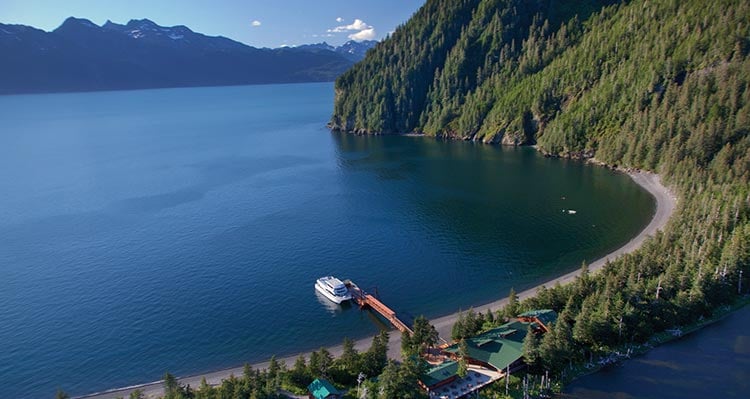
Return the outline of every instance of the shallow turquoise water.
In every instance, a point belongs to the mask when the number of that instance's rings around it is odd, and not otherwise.
[[[324,127],[332,108],[332,84],[315,84],[179,89],[0,97],[0,282],[0,397],[50,397],[58,385],[74,395],[158,379],[166,371],[186,375],[339,343],[344,336],[356,338],[376,332],[379,326],[356,309],[331,308],[317,298],[312,285],[318,276],[332,274],[378,290],[384,301],[397,310],[434,317],[500,298],[513,286],[519,290],[572,269],[623,244],[645,226],[654,210],[654,199],[624,175],[575,162],[543,158],[530,148],[512,149],[461,142],[445,142],[415,137],[362,137],[329,133]]]

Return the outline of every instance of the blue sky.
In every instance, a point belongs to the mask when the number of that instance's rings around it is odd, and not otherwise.
[[[338,45],[350,39],[380,39],[404,22],[423,4],[424,0],[208,0],[0,0],[0,22],[30,25],[49,31],[60,25],[65,18],[72,16],[89,19],[100,25],[108,19],[118,23],[125,23],[131,19],[148,18],[163,26],[186,25],[195,31],[211,35],[222,35],[258,47],[276,47],[326,41],[331,44]]]

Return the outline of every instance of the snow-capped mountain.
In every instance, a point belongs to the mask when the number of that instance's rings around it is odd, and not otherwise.
[[[374,47],[378,42],[373,40],[358,41],[350,40],[335,49],[335,51],[341,54],[354,61],[358,61],[364,58],[368,50]]]
[[[322,43],[306,44],[293,47],[297,49],[308,50],[317,50],[332,51],[336,51],[337,48],[331,45],[326,42],[320,42]]]
[[[88,20],[70,17],[56,30],[46,32],[29,26],[0,24],[0,53],[4,55],[0,67],[0,94],[16,93],[175,87],[322,81],[330,81],[351,66],[355,60],[338,52],[325,49],[282,48],[278,49],[259,49],[227,38],[203,35],[183,26],[163,27],[147,19],[133,20],[124,25],[108,21],[101,27]]]
[[[369,49],[374,47],[378,42],[373,40],[357,41],[351,40],[339,46],[335,47],[326,42],[302,45],[295,47],[296,49],[309,50],[319,50],[332,51],[338,53],[351,60],[357,62],[363,59]]]

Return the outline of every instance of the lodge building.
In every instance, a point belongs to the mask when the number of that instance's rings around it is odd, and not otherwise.
[[[505,324],[464,340],[466,345],[466,363],[472,367],[468,375],[464,379],[458,377],[459,342],[442,348],[444,359],[441,363],[435,364],[421,376],[419,383],[432,397],[448,398],[453,399],[463,397],[476,390],[505,376],[508,372],[512,373],[526,366],[523,361],[523,341],[528,333],[541,334],[549,332],[557,317],[556,311],[548,309],[526,312]]]

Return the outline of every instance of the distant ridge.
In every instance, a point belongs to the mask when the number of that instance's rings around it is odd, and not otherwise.
[[[323,50],[334,51],[355,62],[362,60],[365,56],[368,50],[374,47],[379,42],[372,40],[367,40],[358,42],[353,40],[349,40],[340,46],[335,47],[325,42],[314,44],[301,45],[293,48],[307,50]]]
[[[0,94],[108,90],[153,88],[331,81],[361,59],[376,42],[348,42],[340,47],[313,45],[272,49],[252,47],[224,37],[202,35],[183,25],[165,27],[147,19],[131,20],[125,25],[107,21],[102,27],[86,19],[69,17],[55,30],[48,32],[24,25],[0,24],[0,51],[3,55],[3,61],[0,65]]]

